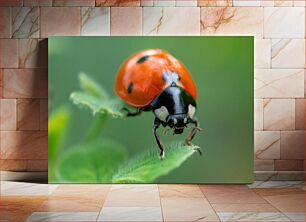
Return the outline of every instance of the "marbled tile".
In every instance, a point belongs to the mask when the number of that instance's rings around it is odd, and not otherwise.
[[[295,100],[293,99],[264,99],[264,130],[283,130],[294,129],[295,127]]]
[[[304,69],[304,98],[306,98],[306,69]]]
[[[255,130],[263,130],[263,99],[255,99],[254,102],[254,126]]]
[[[158,207],[160,206],[160,202],[158,190],[157,185],[113,185],[109,193],[106,198],[104,205],[106,207]]]
[[[25,160],[7,160],[4,159],[0,160],[0,170],[3,171],[15,171],[13,172],[23,171],[23,172],[27,170],[27,161]]]
[[[82,7],[81,10],[81,35],[86,36],[97,36],[110,35],[110,8],[108,7]]]
[[[48,143],[47,138],[47,132],[40,131],[1,131],[1,156],[5,159],[47,159],[47,154],[48,152],[47,147]]]
[[[141,0],[140,5],[143,6],[153,6],[153,1],[155,0]]]
[[[256,189],[257,194],[258,193],[267,201],[272,205],[282,212],[303,212],[305,209],[305,203],[304,199],[305,193],[303,190],[299,189],[287,188],[280,189],[274,188],[276,189]]]
[[[254,158],[257,159],[279,159],[280,157],[280,132],[278,131],[255,131],[254,136]]]
[[[305,220],[305,212],[281,212],[284,214],[290,219],[295,222],[304,222]]]
[[[305,26],[305,10],[300,7],[265,7],[264,10],[264,37],[267,38],[304,38]]]
[[[247,222],[254,221],[265,221],[263,222],[274,221],[278,222],[283,221],[290,222],[291,220],[283,214],[279,212],[258,212],[260,213],[254,212],[236,212],[238,213],[232,212],[221,212],[217,214],[219,215],[218,216],[221,220],[222,221],[249,221]]]
[[[300,181],[304,180],[304,172],[302,171],[255,171],[255,180],[260,181]]]
[[[18,66],[18,40],[12,39],[0,39],[0,68],[17,68]]]
[[[103,205],[104,199],[102,198],[98,198],[92,199],[87,197],[73,196],[64,196],[66,197],[55,196],[51,195],[48,199],[44,201],[37,211],[42,212],[96,212],[100,211]]]
[[[47,86],[48,81],[47,80],[47,69],[5,69],[4,72],[4,89],[3,93],[5,98],[47,98],[47,91],[48,87]]]
[[[302,188],[304,183],[303,181],[254,181],[254,183],[249,185],[248,186],[248,187],[253,188]]]
[[[198,6],[212,7],[215,6],[223,7],[232,6],[233,4],[232,5],[232,0],[198,0]]]
[[[110,190],[111,185],[105,184],[63,184],[65,185],[61,185],[53,192],[52,196],[55,197],[77,197],[81,198],[98,199],[103,199],[103,201]]]
[[[41,37],[44,38],[55,35],[68,36],[73,35],[71,36],[76,36],[80,35],[80,8],[76,7],[42,7],[41,10]]]
[[[31,183],[15,182],[5,181],[1,181],[1,198],[4,196],[32,196],[31,199],[34,196],[44,196],[52,194],[52,193],[58,186],[58,185],[38,184]]]
[[[197,5],[197,0],[176,0],[176,6],[187,7],[196,7]]]
[[[274,0],[261,0],[261,6],[268,7],[273,7],[274,5]]]
[[[160,184],[159,186],[158,184],[159,190],[159,194],[161,198],[167,197],[171,197],[194,198],[202,198],[204,197],[203,194],[198,186],[199,185],[184,184],[186,185],[172,184]]]
[[[53,6],[95,6],[95,0],[53,0]]]
[[[14,99],[1,99],[0,102],[0,115],[1,119],[0,124],[0,129],[3,130],[16,130],[16,100]]]
[[[19,68],[47,68],[47,53],[48,55],[47,41],[46,39],[42,40],[34,39],[20,39],[19,42]]]
[[[0,7],[0,38],[10,38],[11,36],[11,8],[9,7]]]
[[[3,69],[0,69],[0,99],[3,98]]]
[[[89,222],[96,221],[96,220],[99,214],[99,212],[33,212],[26,220],[27,222],[34,221],[80,221],[91,221]]]
[[[258,38],[261,38],[263,35],[263,9],[259,7],[201,7],[201,34],[204,35],[253,35]]]
[[[303,160],[275,160],[275,170],[278,171],[303,171],[304,167],[303,162]]]
[[[169,197],[164,197],[166,198],[161,198],[161,202],[164,221],[219,221],[219,220],[215,213],[213,209],[205,198],[201,198]]]
[[[293,0],[274,0],[274,6],[277,7],[289,7],[293,6]]]
[[[100,213],[97,221],[163,221],[161,209],[160,207],[103,207]]]
[[[40,101],[37,99],[17,99],[17,130],[39,130],[39,119],[40,119],[39,115],[40,115],[39,111],[40,105]]]
[[[305,131],[282,131],[281,134],[281,159],[304,159],[305,139]]]
[[[52,6],[52,0],[23,0],[24,7],[25,6]]]
[[[200,35],[200,22],[199,20],[200,16],[200,9],[196,7],[163,7],[165,8],[159,7],[143,7],[143,35]]]
[[[1,0],[0,3],[0,7],[15,6],[22,6],[23,2],[23,0]]]
[[[244,185],[199,185],[204,195],[209,201],[211,203],[229,203],[233,204],[234,203],[265,203],[265,201],[257,194],[246,186]]]
[[[111,35],[141,35],[142,33],[142,8],[140,7],[112,7],[111,10],[111,14],[110,27]]]
[[[153,0],[153,3],[154,7],[168,7],[166,6],[170,7],[173,6],[171,7],[175,6],[175,1],[177,0]]]
[[[46,198],[47,197],[23,197],[25,196],[17,197],[11,197],[1,196],[0,201],[0,212],[1,210],[0,219],[2,221],[24,221],[32,212],[36,210],[39,206]]]
[[[15,38],[38,38],[39,36],[39,8],[37,7],[13,7],[12,10],[12,37]]]
[[[257,69],[255,73],[255,97],[258,98],[303,98],[304,94],[304,82],[303,84],[304,76],[304,69]]]
[[[306,2],[303,0],[293,0],[293,6],[298,7],[305,7],[306,6]]]
[[[257,188],[253,190],[261,196],[264,197],[278,196],[287,195],[291,195],[302,194],[303,192],[303,190],[299,188],[281,188],[267,189]]]
[[[27,171],[34,172],[47,172],[48,170],[48,161],[47,159],[45,160],[27,160]]]
[[[306,129],[305,128],[305,99],[296,99],[295,102],[295,129],[300,130]]]
[[[236,7],[242,6],[246,7],[250,7],[254,6],[255,7],[259,7],[261,3],[261,1],[259,0],[233,0],[233,6]]]
[[[254,160],[254,170],[257,171],[273,171],[274,169],[274,160]]]
[[[140,0],[123,0],[125,1],[119,0],[96,0],[96,6],[131,6],[129,7],[134,6],[140,6]]]
[[[212,206],[216,212],[257,212],[275,212],[279,211],[270,204],[266,203],[262,203],[260,204],[212,204]]]
[[[255,42],[255,68],[270,68],[271,66],[271,40],[269,39],[256,39]]]
[[[272,67],[275,68],[304,68],[305,64],[303,63],[305,63],[304,58],[305,60],[305,40],[303,39],[272,39]]]
[[[39,122],[40,130],[48,130],[48,100],[46,99],[42,99],[44,100],[40,100],[40,107],[39,112],[40,112],[39,116],[40,120]]]

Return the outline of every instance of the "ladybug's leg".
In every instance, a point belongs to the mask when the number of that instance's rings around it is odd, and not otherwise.
[[[129,117],[132,116],[136,116],[141,114],[141,109],[139,109],[135,112],[134,113],[129,110],[129,109],[125,107],[121,109],[125,111],[126,111],[127,114],[125,114]]]
[[[201,130],[199,127],[199,122],[197,118],[192,118],[194,119],[190,119],[189,122],[194,124],[196,126],[193,128],[192,129],[187,136],[185,141],[187,145],[192,146],[191,140],[192,140],[197,132]],[[201,156],[201,152],[199,148],[198,151],[200,154]]]
[[[160,150],[160,159],[163,160],[164,158],[164,146],[161,141],[159,135],[157,134],[157,130],[160,126],[161,123],[159,119],[157,118],[155,118],[153,128],[153,130],[155,138]]]

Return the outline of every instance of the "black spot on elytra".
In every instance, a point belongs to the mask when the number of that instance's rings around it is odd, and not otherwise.
[[[147,61],[150,56],[149,55],[146,55],[142,56],[142,57],[138,59],[137,64],[140,64],[146,61],[146,59]]]
[[[130,95],[131,91],[132,93],[133,87],[134,86],[132,82],[128,85],[128,92]]]

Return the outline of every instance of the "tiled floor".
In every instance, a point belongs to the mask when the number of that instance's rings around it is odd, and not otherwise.
[[[305,190],[303,182],[256,182],[251,185],[170,185],[163,184],[159,185],[154,184],[144,185],[58,185],[36,184],[1,181],[0,221],[187,221],[266,221],[305,221]]]

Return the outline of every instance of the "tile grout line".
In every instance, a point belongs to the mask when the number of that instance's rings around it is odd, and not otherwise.
[[[156,184],[158,191],[159,200],[160,204],[161,215],[162,217],[162,221],[164,221],[163,210],[162,209],[162,205],[160,193],[160,189],[159,184]]]
[[[113,185],[112,183],[108,191],[106,196],[105,197],[104,201],[99,212],[97,216],[96,220],[97,222],[99,218],[103,208],[108,195],[109,195],[110,192]]]
[[[200,185],[198,183],[197,186],[200,190],[203,196],[208,202],[210,206],[213,210],[215,213],[215,214],[219,220],[221,222],[222,222],[222,221],[218,214],[214,208],[209,200],[205,195],[201,188],[200,189]]]

